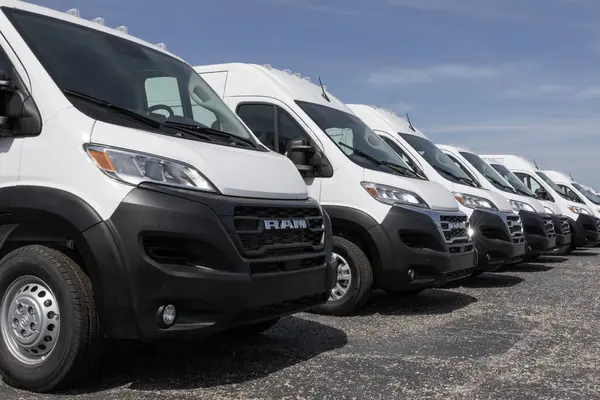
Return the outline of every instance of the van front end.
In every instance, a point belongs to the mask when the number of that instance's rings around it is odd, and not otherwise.
[[[379,265],[374,265],[378,287],[392,293],[415,293],[427,288],[441,287],[450,282],[470,276],[477,263],[476,253],[470,235],[469,225],[465,214],[459,211],[439,211],[407,206],[393,206],[382,223],[373,227],[368,231],[377,247],[379,256]]]
[[[478,264],[473,275],[478,275],[484,272],[490,272],[495,270],[504,265],[518,263],[524,259],[528,249],[528,247],[523,230],[523,223],[519,215],[513,212],[509,213],[498,211],[475,209],[470,218],[470,224],[474,232],[473,237],[473,241],[478,253]]]
[[[552,217],[548,215],[522,210],[518,211],[522,222],[526,242],[528,246],[527,258],[531,258],[539,256],[555,248],[557,244],[557,237]]]
[[[572,236],[571,248],[582,247],[593,247],[600,243],[600,219],[588,214],[578,213],[575,219],[568,217],[568,219]]]

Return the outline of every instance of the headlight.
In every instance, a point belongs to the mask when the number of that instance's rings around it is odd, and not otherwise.
[[[453,194],[457,201],[464,206],[475,209],[487,209],[498,210],[498,208],[490,201],[484,198],[467,194],[459,193],[454,192]]]
[[[394,187],[368,182],[361,182],[361,184],[370,195],[375,199],[383,203],[390,205],[394,205],[399,204],[416,206],[425,208],[429,208],[428,204],[419,196],[412,192]]]
[[[530,205],[524,202],[514,200],[510,200],[510,203],[514,211],[518,212],[522,210],[530,212],[535,212],[535,209]]]
[[[544,206],[546,213],[551,215],[555,215],[555,214],[552,209],[546,206]]]
[[[570,211],[576,214],[582,214],[589,215],[590,213],[587,209],[579,207],[573,205],[569,205],[568,208]]]
[[[108,176],[121,182],[136,186],[143,182],[150,182],[164,185],[189,188],[207,192],[219,193],[214,185],[197,170],[191,166],[177,161],[165,159],[160,157],[136,152],[129,150],[94,145],[90,145],[85,148],[88,154],[98,167]]]

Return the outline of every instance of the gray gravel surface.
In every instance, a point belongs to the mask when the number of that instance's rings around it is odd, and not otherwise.
[[[214,340],[195,343],[176,342],[157,346],[132,346],[126,343],[115,344],[96,378],[76,392],[45,396],[16,391],[0,383],[0,399],[225,399],[556,399],[600,399],[600,279],[600,250],[578,251],[569,257],[549,257],[462,282],[451,288],[427,291],[411,299],[375,293],[361,315],[342,318],[302,314],[284,319],[268,332],[251,340],[237,341]]]

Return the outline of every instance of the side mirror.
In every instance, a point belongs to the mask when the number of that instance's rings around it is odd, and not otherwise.
[[[538,199],[545,200],[549,199],[548,198],[548,193],[545,189],[540,187],[541,188],[536,189],[535,193]]]
[[[303,177],[329,177],[333,175],[333,169],[324,156],[321,151],[316,148],[303,139],[298,139],[289,141],[286,146],[286,152],[287,156],[295,165]]]
[[[41,116],[31,96],[23,90],[18,89],[14,83],[6,78],[4,71],[0,70],[0,137],[26,137],[40,135],[42,127]]]

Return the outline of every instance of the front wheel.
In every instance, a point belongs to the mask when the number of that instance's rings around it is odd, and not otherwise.
[[[42,245],[29,245],[12,251],[0,261],[0,371],[6,383],[12,386],[36,392],[47,392],[66,386],[84,376],[94,365],[98,355],[99,327],[90,280],[77,263],[60,251]]]
[[[337,279],[336,286],[331,290],[329,300],[325,304],[312,309],[315,313],[340,316],[350,314],[355,312],[363,306],[369,298],[373,284],[373,274],[370,262],[364,252],[355,244],[345,238],[334,236],[333,241],[333,258],[337,265]]]

